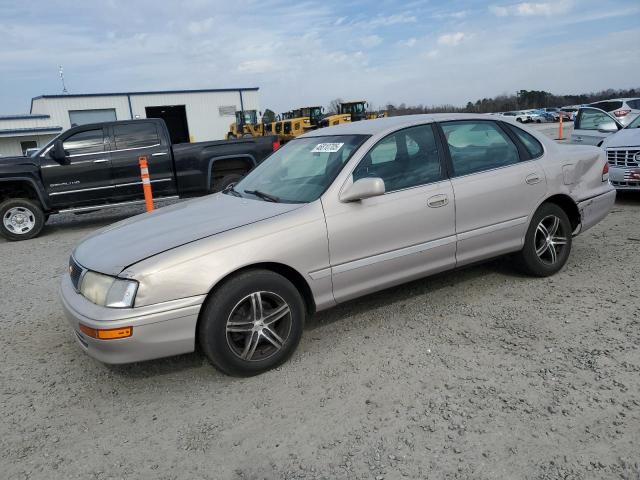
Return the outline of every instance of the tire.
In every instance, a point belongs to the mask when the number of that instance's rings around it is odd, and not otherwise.
[[[243,134],[241,138],[253,138],[253,135],[249,133],[244,133],[246,134]]]
[[[45,216],[40,206],[32,200],[24,198],[7,199],[0,204],[0,234],[8,240],[13,241],[27,240],[36,237],[41,231],[45,223]]]
[[[550,203],[545,203],[539,207],[533,217],[526,234],[524,247],[517,255],[517,261],[520,268],[523,272],[533,276],[542,277],[550,276],[558,272],[565,264],[569,256],[572,244],[572,228],[569,218],[563,209],[557,205]]]
[[[306,316],[305,304],[301,295],[294,285],[279,274],[266,270],[250,270],[232,277],[214,291],[207,301],[198,325],[198,341],[202,350],[214,366],[225,374],[242,377],[257,375],[280,365],[290,357],[300,341]],[[253,305],[260,305],[259,310]]]
[[[520,123],[523,123],[522,119],[518,118],[516,118],[516,121]]]
[[[227,140],[232,140],[236,139],[236,137],[233,133],[229,132],[227,135]]]
[[[237,174],[228,174],[224,176],[218,181],[214,183],[213,190],[215,192],[219,192],[225,190],[228,186],[238,182],[244,177],[244,175],[235,173]]]

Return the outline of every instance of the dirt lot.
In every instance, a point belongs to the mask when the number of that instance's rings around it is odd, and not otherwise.
[[[72,247],[91,230],[124,217],[132,211],[52,218],[40,239],[12,244],[0,241],[2,263],[0,320],[4,334],[0,340],[1,381],[0,464],[2,478],[73,479],[393,479],[402,478],[534,479],[640,478],[640,307],[637,272],[640,267],[640,196],[623,196],[605,221],[576,239],[567,267],[551,279],[531,279],[515,273],[504,259],[412,283],[340,306],[310,320],[299,348],[293,359],[277,370],[251,379],[233,379],[219,374],[198,354],[120,367],[108,367],[91,360],[76,346],[57,301],[57,287]]]

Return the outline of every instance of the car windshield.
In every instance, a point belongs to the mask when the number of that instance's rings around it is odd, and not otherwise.
[[[636,128],[640,128],[640,115],[639,115],[625,128],[631,129]]]
[[[261,164],[252,171],[232,189],[225,193],[268,201],[275,201],[287,203],[307,203],[316,200],[330,185],[351,156],[368,137],[364,135],[336,135],[294,139],[272,154]]]

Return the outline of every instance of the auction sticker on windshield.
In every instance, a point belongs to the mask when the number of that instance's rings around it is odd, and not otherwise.
[[[320,143],[314,147],[311,151],[311,153],[333,153],[338,152],[345,143]]]

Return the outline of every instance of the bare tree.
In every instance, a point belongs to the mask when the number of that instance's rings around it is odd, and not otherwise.
[[[332,114],[336,114],[340,112],[340,104],[344,101],[340,98],[336,98],[330,102],[327,109],[327,113]]]

